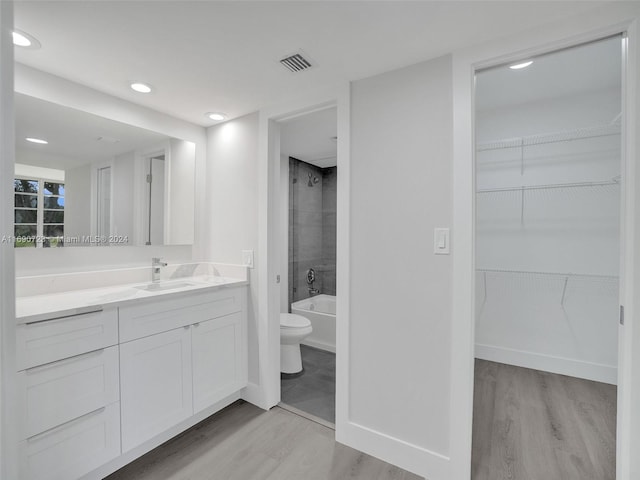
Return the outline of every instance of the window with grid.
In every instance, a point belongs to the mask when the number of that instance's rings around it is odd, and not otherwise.
[[[14,210],[14,233],[16,238],[15,247],[60,247],[64,245],[64,183],[32,178],[14,178]]]

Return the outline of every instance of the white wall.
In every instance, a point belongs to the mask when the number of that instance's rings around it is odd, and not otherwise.
[[[259,386],[262,380],[258,358],[258,331],[260,319],[257,310],[259,261],[258,263],[258,114],[251,114],[211,127],[207,131],[207,156],[208,160],[207,179],[208,188],[206,202],[210,209],[210,216],[207,220],[208,258],[215,262],[238,264],[242,262],[242,250],[254,250],[256,268],[249,270],[250,280],[248,310],[249,329],[248,333],[249,343],[249,382],[255,386]]]
[[[125,244],[132,244],[134,236],[134,179],[136,178],[134,174],[136,157],[133,151],[116,156],[113,161],[111,177],[112,185],[112,217],[111,234],[120,236],[127,237],[129,241]],[[91,194],[84,198],[91,198]]]
[[[0,242],[0,426],[0,478],[17,478],[17,450],[15,424],[13,420],[15,416],[17,398],[15,384],[15,301],[14,256],[13,242]],[[13,2],[0,2],[0,228],[2,234],[13,235],[13,189],[15,141],[14,136],[13,53],[12,31],[13,27]]]
[[[151,257],[158,256],[169,262],[183,262],[205,259],[206,241],[206,230],[205,221],[209,215],[205,199],[206,179],[206,132],[204,128],[100,92],[64,79],[20,64],[15,64],[15,91],[107,118],[150,130],[172,137],[194,142],[196,158],[195,164],[196,186],[195,199],[195,239],[192,246],[165,246],[153,247],[143,246],[83,247],[55,249],[31,249],[27,252],[20,251],[16,252],[16,271],[18,275],[29,275],[62,271],[87,270],[116,265],[149,265]]]
[[[168,165],[169,173],[168,210],[169,233],[167,243],[178,245],[193,243],[194,219],[194,211],[192,207],[196,201],[194,186],[196,170],[195,165],[195,151],[196,147],[194,143],[183,140],[172,138],[170,142],[170,159]]]
[[[363,441],[356,447],[374,452],[382,458],[434,480],[446,478],[449,448],[449,426],[451,279],[451,257],[433,255],[433,228],[451,226],[452,89],[451,57],[445,57],[352,83],[351,110],[351,239],[350,248],[351,262],[350,373],[349,420],[362,430]]]
[[[88,164],[74,168],[65,171],[65,236],[70,237],[75,237],[79,236],[81,241],[83,235],[90,235],[92,231],[91,226],[91,203],[89,200],[91,197],[91,165]]]
[[[19,151],[16,151],[16,157],[15,172],[16,176],[39,178],[56,181],[64,183],[65,179],[65,174],[64,170],[54,169],[19,163],[22,159]]]

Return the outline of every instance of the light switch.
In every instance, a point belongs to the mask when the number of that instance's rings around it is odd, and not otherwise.
[[[446,255],[450,253],[450,234],[449,228],[434,228],[434,254],[441,255]]]
[[[249,268],[254,268],[254,251],[252,250],[243,250],[242,253],[242,262],[243,266],[245,266]]]

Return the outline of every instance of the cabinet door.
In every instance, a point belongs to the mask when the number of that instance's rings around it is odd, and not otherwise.
[[[123,452],[127,451],[191,416],[193,411],[192,397],[191,335],[189,326],[176,329],[120,345],[122,428],[122,442]]]
[[[246,386],[247,379],[246,354],[244,336],[244,325],[242,312],[196,324],[192,329],[194,412],[197,412],[212,405],[227,396]]]

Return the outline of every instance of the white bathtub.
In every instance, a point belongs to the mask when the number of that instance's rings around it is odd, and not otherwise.
[[[335,353],[336,349],[336,297],[334,296],[321,294],[313,297],[295,302],[291,306],[292,313],[301,315],[307,318],[311,321],[313,332],[300,343]]]

